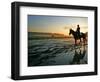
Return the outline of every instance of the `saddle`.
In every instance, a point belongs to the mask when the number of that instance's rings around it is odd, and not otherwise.
[[[77,38],[81,38],[82,33],[75,32],[77,33]]]

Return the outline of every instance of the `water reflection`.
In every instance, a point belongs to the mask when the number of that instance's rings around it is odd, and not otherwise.
[[[30,45],[28,47],[28,66],[42,66],[57,65],[67,65],[82,64],[87,64],[88,56],[87,51],[88,53],[88,45],[80,45],[74,46],[71,40],[70,42],[68,38],[68,41],[64,39],[65,40],[61,40],[63,39],[59,40],[58,39],[54,40],[56,39],[52,40],[50,38],[50,41],[46,40],[40,40],[42,41],[38,40],[40,41],[36,40],[36,41],[34,40],[31,42],[36,44],[32,45],[30,42]]]
[[[88,62],[84,60],[84,56],[86,55],[86,46],[82,46],[82,48],[75,49],[74,53],[75,51],[73,59],[71,63],[72,64],[83,64],[81,63],[86,64]]]

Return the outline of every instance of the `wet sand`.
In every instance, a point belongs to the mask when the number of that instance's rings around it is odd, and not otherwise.
[[[80,45],[74,46],[74,40],[72,38],[69,38],[65,39],[45,39],[41,40],[43,39],[37,40],[29,40],[28,43],[28,66],[46,66],[61,65],[74,65],[87,64],[88,62],[87,63],[88,57],[87,59],[88,55],[87,53],[88,48],[87,50],[88,46],[86,45]]]

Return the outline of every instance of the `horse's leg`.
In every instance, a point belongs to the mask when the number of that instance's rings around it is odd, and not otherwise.
[[[85,44],[85,40],[87,39],[83,38],[84,46]]]
[[[87,46],[87,38],[85,38],[85,43]]]
[[[80,40],[80,45],[82,41],[81,42],[81,37]]]
[[[86,37],[85,36],[85,40],[86,46],[88,43],[86,42],[88,42]]]
[[[77,44],[77,40],[75,38],[75,46]]]
[[[86,45],[87,43],[87,37],[86,39]]]

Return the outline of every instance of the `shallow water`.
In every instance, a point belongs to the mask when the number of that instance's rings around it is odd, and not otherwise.
[[[88,54],[87,49],[88,51],[87,47],[88,49],[87,45],[80,45],[74,46],[74,40],[71,38],[68,38],[64,39],[45,39],[33,40],[29,40],[28,43],[28,66],[43,66],[58,65],[67,65],[86,64],[88,63],[87,60],[88,62],[87,58],[88,60],[87,56],[88,58],[87,52]]]

